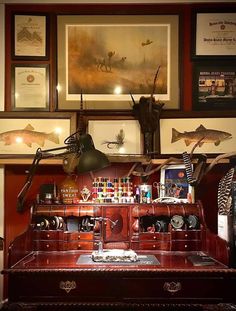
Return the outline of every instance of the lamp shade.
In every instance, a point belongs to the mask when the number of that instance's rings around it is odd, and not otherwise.
[[[84,134],[79,137],[79,142],[81,154],[79,160],[79,162],[77,166],[77,172],[79,173],[83,173],[91,171],[95,171],[106,167],[110,165],[110,163],[106,155],[100,151],[96,149],[95,148],[91,135],[87,134]]]

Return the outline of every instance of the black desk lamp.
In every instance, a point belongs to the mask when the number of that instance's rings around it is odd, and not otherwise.
[[[35,156],[28,173],[26,181],[22,189],[18,195],[17,200],[17,211],[21,212],[25,209],[23,207],[26,194],[32,184],[32,180],[35,173],[37,167],[41,159],[44,159],[73,154],[78,158],[77,173],[84,173],[88,172],[93,171],[107,167],[110,163],[106,155],[100,151],[95,148],[91,135],[87,134],[83,134],[78,137],[77,134],[80,132],[75,132],[75,133],[66,138],[64,142],[65,146],[52,149],[42,150],[39,147],[37,150]],[[59,152],[54,154],[53,152]]]

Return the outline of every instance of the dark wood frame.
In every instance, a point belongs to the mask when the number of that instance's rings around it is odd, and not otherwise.
[[[70,120],[70,134],[74,133],[76,130],[76,113],[72,112],[36,112],[38,113],[32,112],[0,112],[0,120],[3,119],[26,119],[24,120],[29,123],[30,119],[40,119],[44,120],[51,119],[66,119]],[[35,155],[36,149],[32,148],[32,153],[23,154],[23,153],[8,154],[4,153],[0,154],[0,158],[3,159],[7,158],[8,159],[12,158],[17,159],[31,158]],[[61,142],[61,147],[63,144],[63,142]],[[3,140],[1,143],[4,144]],[[44,129],[42,129],[43,133]]]
[[[225,110],[223,111],[202,111],[186,112],[180,111],[182,112],[172,112],[164,111],[161,115],[160,121],[161,123],[161,119],[191,119],[195,120],[196,118],[203,119],[211,119],[213,120],[217,118],[223,118],[221,119],[230,118],[236,118],[236,111]],[[156,139],[159,140],[159,145],[158,143],[159,149],[157,155],[158,158],[164,158],[177,155],[182,156],[182,153],[187,150],[184,149],[177,153],[162,153],[161,148],[160,127],[159,129],[159,133],[156,133],[157,137]],[[210,153],[206,153],[208,157],[213,157],[225,152],[221,152],[217,153],[212,152]],[[194,154],[198,154],[197,150],[195,148],[194,153]],[[193,147],[195,143],[193,143],[189,146]],[[226,129],[226,132],[228,132],[228,129]],[[234,147],[233,149],[233,146],[231,151],[233,151]],[[200,150],[200,153],[204,152]],[[174,128],[174,123],[173,126]]]
[[[136,120],[136,118],[134,116],[130,115],[118,115],[114,116],[104,115],[95,115],[96,114],[92,115],[86,116],[84,118],[84,125],[83,125],[86,129],[87,132],[88,130],[88,122],[92,120],[95,121],[104,120],[102,121],[121,120],[125,121],[132,120]],[[141,128],[140,130],[141,144],[140,149],[141,147],[141,153],[136,155],[143,155],[143,135],[141,132]],[[79,129],[80,125],[80,121],[79,119],[78,127]],[[119,155],[119,153],[114,153],[115,155]],[[98,148],[99,150],[99,146],[95,146]],[[122,154],[120,154],[121,156],[122,158]],[[136,154],[131,154],[134,155]]]
[[[220,72],[214,76],[220,76],[220,74],[224,72],[225,73],[230,72],[233,79],[234,77],[235,84],[234,88],[236,88],[236,59],[235,61],[227,62],[198,62],[194,64],[193,71],[193,110],[217,110],[236,109],[236,89],[235,89],[233,98],[230,98],[228,94],[223,95],[224,90],[222,90],[218,93],[216,92],[216,97],[208,96],[208,101],[206,98],[204,102],[199,100],[200,95],[199,84],[200,72]]]
[[[12,111],[49,111],[49,65],[47,64],[36,64],[26,63],[22,64],[14,64],[12,65],[11,84],[11,103]],[[45,82],[46,99],[45,106],[44,108],[36,107],[16,107],[15,102],[15,91],[16,85],[15,87],[16,82],[15,69],[16,68],[18,67],[27,68],[44,68],[46,69]],[[32,97],[32,101],[33,103],[33,99]]]
[[[226,13],[236,13],[235,7],[232,6],[232,9],[229,4],[229,7],[221,9],[220,8],[216,9],[211,8],[205,9],[196,9],[192,10],[191,18],[192,22],[192,27],[191,31],[192,31],[191,51],[191,56],[193,60],[203,60],[218,59],[225,60],[234,59],[236,58],[236,54],[234,55],[197,55],[196,52],[197,23],[197,14],[212,13],[212,14],[217,13],[223,14]]]
[[[32,13],[26,12],[27,13],[21,12],[17,13],[16,11],[13,15],[12,13],[12,39],[11,37],[12,45],[12,59],[17,60],[29,60],[27,61],[34,60],[48,60],[49,58],[49,40],[50,36],[49,29],[49,18],[48,14],[45,14],[37,12]],[[45,17],[45,54],[44,56],[40,56],[34,55],[35,56],[23,55],[15,55],[15,16],[17,16],[18,15],[32,16],[41,16]]]
[[[168,16],[178,16],[178,38],[177,42],[178,48],[178,55],[175,66],[173,66],[173,57],[171,57],[172,65],[172,70],[170,79],[172,84],[169,91],[171,99],[167,100],[163,100],[163,102],[170,102],[173,107],[169,107],[168,109],[173,110],[179,110],[181,106],[181,72],[182,64],[181,62],[182,58],[181,54],[182,46],[182,27],[180,14],[179,12],[173,13],[166,13],[152,12],[147,14],[143,13],[137,13],[129,7],[126,7],[125,13],[122,12],[121,16],[133,15],[137,15],[137,18],[142,15],[146,18],[150,16],[150,19],[153,15]],[[103,100],[87,100],[87,107],[84,108],[87,110],[129,110],[129,100],[120,101],[117,99],[113,100],[106,101],[105,105]],[[61,111],[68,110],[75,110],[78,106],[76,101],[66,99],[66,94],[64,89],[58,93],[57,99],[58,101],[57,106],[57,110]],[[64,54],[60,55],[58,54],[58,81],[64,84],[66,80],[65,77],[65,66],[62,65],[60,59],[64,59]],[[96,16],[100,17],[103,16],[105,17],[109,14],[100,14],[99,10],[94,12],[93,14],[96,21]],[[172,87],[176,79],[178,80],[176,87]],[[63,50],[58,43],[58,50],[63,52]],[[95,104],[99,105],[99,103],[102,105],[101,108],[97,108]],[[59,22],[58,25],[58,31],[59,31],[59,25],[67,22]],[[115,15],[119,15],[119,11],[117,11]],[[68,14],[64,17],[70,17],[70,14]],[[158,99],[158,94],[156,94],[156,99]],[[111,108],[113,102],[114,108]],[[84,16],[87,17],[88,13]],[[60,41],[63,42],[64,38]],[[81,90],[85,92],[87,90]],[[130,97],[130,103],[132,100]],[[63,38],[64,34],[61,35]],[[175,103],[177,100],[177,104]],[[57,16],[61,17],[60,15]]]

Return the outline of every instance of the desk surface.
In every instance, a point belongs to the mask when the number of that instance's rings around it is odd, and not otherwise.
[[[159,251],[152,253],[156,258],[159,264],[141,264],[137,262],[124,264],[125,263],[101,263],[95,262],[91,264],[91,260],[86,263],[86,260],[83,264],[78,263],[79,256],[90,256],[91,252],[87,252],[81,253],[81,251],[51,252],[33,252],[21,260],[15,265],[10,270],[48,270],[68,269],[83,270],[89,269],[90,270],[98,270],[102,269],[104,270],[117,269],[130,271],[135,270],[167,270],[175,271],[178,270],[218,270],[223,269],[229,270],[226,266],[219,262],[214,260],[213,264],[208,265],[194,266],[189,259],[189,256],[194,255],[204,255],[204,252],[179,252]],[[138,252],[138,255],[146,255],[149,253]]]

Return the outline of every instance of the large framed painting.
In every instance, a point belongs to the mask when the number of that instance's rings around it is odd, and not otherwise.
[[[39,112],[35,113],[29,112],[0,112],[0,158],[18,158],[34,156],[38,148],[41,148],[45,150],[64,146],[64,142],[66,138],[76,131],[76,113],[70,112],[65,113],[63,112]]]
[[[104,16],[100,15],[87,16],[79,15],[59,15],[58,21],[58,110],[65,110],[78,109],[82,94],[84,101],[84,109],[132,109],[132,98],[138,102],[141,96],[149,96],[153,94],[156,100],[162,100],[165,104],[164,109],[179,109],[179,15],[108,15]]]
[[[200,154],[204,153],[210,156],[211,155],[221,154],[231,152],[235,150],[236,140],[236,114],[233,113],[225,115],[222,111],[222,115],[215,115],[213,114],[209,116],[198,113],[184,116],[183,114],[167,118],[160,118],[160,155],[170,155],[181,154],[185,151],[189,153],[194,149],[194,154]]]

